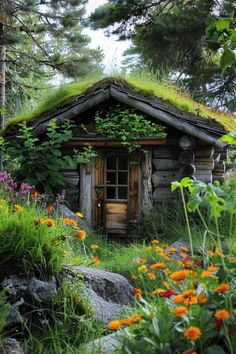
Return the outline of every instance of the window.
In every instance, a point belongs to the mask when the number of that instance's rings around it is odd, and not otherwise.
[[[128,173],[128,158],[123,156],[108,156],[106,159],[105,183],[106,191],[106,199],[113,200],[128,200],[128,182],[129,178]]]

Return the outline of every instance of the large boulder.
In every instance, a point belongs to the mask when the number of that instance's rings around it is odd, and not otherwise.
[[[134,302],[134,295],[133,288],[129,281],[123,276],[119,274],[110,272],[104,270],[85,267],[74,267],[71,271],[75,277],[79,274],[83,276],[84,281],[86,288],[84,291],[84,296],[88,298],[92,308],[94,318],[98,319],[106,323],[123,315],[125,310],[127,310]]]
[[[3,354],[24,354],[24,352],[21,347],[20,344],[16,339],[12,338],[6,338],[8,339],[4,339],[0,346],[0,353]]]
[[[118,332],[116,332],[109,335],[105,336],[104,336],[88,343],[85,348],[86,350],[86,354],[111,354],[116,353],[117,350],[120,346],[119,335],[121,334]]]

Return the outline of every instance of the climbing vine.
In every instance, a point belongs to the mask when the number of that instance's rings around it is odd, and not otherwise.
[[[97,133],[103,136],[110,138],[119,138],[123,146],[127,148],[129,152],[142,147],[138,144],[131,142],[142,138],[152,137],[155,138],[164,139],[166,136],[166,129],[163,125],[150,122],[145,115],[139,113],[134,109],[127,108],[123,106],[117,105],[104,114],[104,112],[100,111],[96,112],[95,116],[95,120]]]

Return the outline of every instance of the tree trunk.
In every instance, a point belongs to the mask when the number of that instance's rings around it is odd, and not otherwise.
[[[6,48],[4,44],[0,46],[0,129],[4,129],[4,116],[5,98],[5,74]],[[4,20],[5,16],[4,15],[0,13],[0,38],[4,37],[3,36],[4,30]],[[3,159],[2,152],[0,152],[0,171],[4,170],[3,169]]]

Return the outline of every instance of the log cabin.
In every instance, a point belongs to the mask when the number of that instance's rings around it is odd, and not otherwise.
[[[181,94],[177,88],[144,80],[132,79],[125,80],[118,77],[111,77],[95,82],[74,83],[60,89],[59,95],[49,99],[45,105],[35,112],[10,120],[5,128],[4,135],[8,137],[17,136],[17,124],[23,120],[28,120],[34,134],[42,137],[50,120],[56,120],[58,124],[66,120],[74,121],[75,127],[72,139],[63,145],[63,153],[67,154],[90,143],[97,155],[88,163],[77,166],[73,169],[66,169],[62,171],[66,179],[71,183],[71,187],[66,190],[66,197],[71,203],[74,209],[79,210],[84,213],[86,219],[93,228],[101,230],[107,234],[120,237],[128,235],[137,235],[142,215],[147,212],[157,203],[167,202],[178,197],[177,193],[172,193],[170,188],[171,182],[187,176],[207,182],[218,180],[222,182],[224,178],[227,147],[217,139],[229,131],[236,131],[236,123],[234,117],[228,114],[210,109],[194,101],[187,94]],[[142,137],[134,142],[140,145],[146,151],[135,150],[130,154],[119,139],[101,136],[96,132],[95,116],[96,112],[106,112],[118,104],[133,109],[143,114],[152,122],[162,124],[166,130],[166,136],[164,140],[154,136],[148,137]]]

